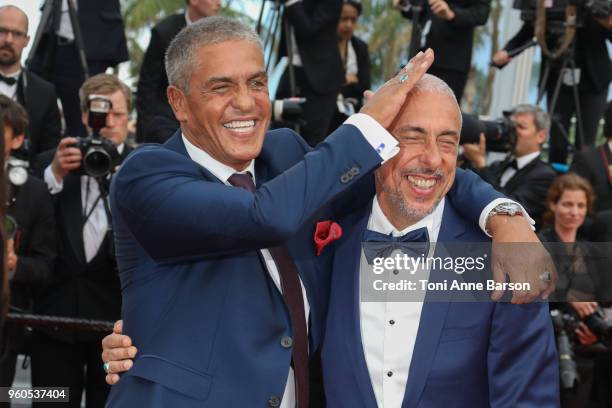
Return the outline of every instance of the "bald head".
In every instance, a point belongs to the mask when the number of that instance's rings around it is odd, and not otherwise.
[[[0,7],[0,19],[5,19],[11,20],[18,26],[22,27],[21,31],[27,34],[29,26],[29,21],[27,16],[25,12],[19,8],[13,5],[8,5]]]
[[[434,93],[447,96],[458,111],[460,120],[461,120],[460,108],[454,93],[447,83],[438,77],[430,74],[426,74],[415,84],[406,101],[406,105],[414,101],[418,97],[420,93],[427,92]]]

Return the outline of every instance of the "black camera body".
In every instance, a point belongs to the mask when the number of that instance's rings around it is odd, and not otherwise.
[[[566,28],[566,8],[570,5],[576,6],[577,12],[575,24],[578,28],[583,25],[585,12],[588,12],[595,17],[601,17],[605,18],[612,14],[612,6],[609,0],[547,0],[551,3],[546,5],[546,10],[547,30],[549,35],[556,37],[562,35]],[[529,22],[535,22],[536,18],[536,10],[538,0],[514,0],[513,7],[521,11],[521,20]]]
[[[479,133],[484,133],[486,140],[487,151],[491,151],[507,153],[513,151],[516,144],[517,137],[515,124],[511,119],[512,111],[505,111],[503,117],[490,121],[479,120],[476,116],[464,113],[462,113],[463,123],[460,136],[460,144],[471,143],[479,144]]]
[[[112,104],[109,98],[99,95],[90,95],[89,100],[89,109],[88,122],[89,126],[92,130],[92,134],[86,138],[79,137],[74,147],[80,149],[82,156],[81,172],[95,178],[105,177],[114,170],[119,154],[115,146],[112,141],[101,136],[99,131],[106,126],[106,119],[112,107]]]

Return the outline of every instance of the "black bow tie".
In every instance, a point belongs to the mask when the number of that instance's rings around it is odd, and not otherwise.
[[[369,264],[373,263],[374,258],[384,258],[389,257],[394,250],[399,249],[404,253],[414,257],[426,256],[429,251],[429,236],[427,228],[423,227],[412,231],[402,236],[395,236],[382,234],[371,230],[365,230],[363,238],[363,247],[366,258]]]
[[[3,76],[5,75],[0,74],[0,80],[10,86],[12,86],[16,84],[17,82],[17,78],[15,77]]]

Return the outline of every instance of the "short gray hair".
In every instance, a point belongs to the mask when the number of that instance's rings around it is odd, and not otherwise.
[[[549,130],[551,126],[551,121],[549,116],[543,109],[538,106],[529,104],[520,104],[513,109],[512,114],[530,114],[534,119],[534,123],[537,130]]]
[[[260,38],[252,28],[236,20],[227,17],[217,16],[203,18],[181,30],[177,36],[171,42],[165,54],[165,67],[170,85],[174,85],[184,92],[189,94],[189,80],[194,70],[198,68],[199,61],[197,55],[201,47],[220,43],[228,41],[243,40],[255,43],[263,50]]]
[[[461,113],[460,107],[455,94],[448,84],[440,78],[434,75],[425,73],[415,84],[411,92],[417,92],[421,91],[426,92],[431,92],[443,94],[450,96],[455,103],[458,110]],[[460,129],[462,126],[462,116],[460,113]]]

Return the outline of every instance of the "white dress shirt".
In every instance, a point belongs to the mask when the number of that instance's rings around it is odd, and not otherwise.
[[[345,75],[358,75],[358,63],[356,53],[351,41],[349,39],[347,46],[347,50]]]
[[[535,151],[537,152],[530,153],[517,158],[516,157],[517,166],[517,170],[510,166],[505,170],[501,176],[500,181],[500,186],[504,187],[508,182],[518,171],[526,166],[540,155],[540,151]]]
[[[0,80],[0,94],[1,94],[13,100],[17,100],[17,81],[14,85],[10,85]],[[21,68],[17,72],[10,74],[2,74],[7,77],[14,78],[18,80],[21,73]]]
[[[57,31],[57,35],[64,38],[68,40],[74,40],[75,38],[74,31],[72,26],[72,22],[70,18],[68,1],[71,1],[75,11],[77,10],[77,5],[76,1],[72,0],[62,0],[62,8],[61,12],[60,23]]]
[[[86,262],[90,262],[97,254],[106,236],[109,226],[108,218],[103,199],[101,197],[98,182],[93,178],[83,174],[80,179],[81,187],[81,204],[82,212],[81,216],[89,216],[83,226],[83,239]],[[52,172],[50,164],[44,171],[44,179],[51,194],[54,195],[63,191],[63,180],[58,182]],[[116,147],[119,154],[123,153],[124,143]],[[75,217],[80,216],[75,214]]]
[[[423,303],[416,301],[412,302],[379,301],[375,302],[360,302],[360,319],[362,343],[370,378],[378,406],[386,408],[401,407],[405,392],[412,355],[418,331]],[[432,213],[416,223],[401,231],[396,230],[384,214],[376,198],[374,198],[372,209],[367,228],[372,231],[378,232],[386,235],[401,236],[409,232],[423,227],[427,228],[430,242],[436,242],[439,234],[444,208],[444,198],[437,206]],[[429,279],[429,270],[420,269],[412,279]],[[363,254],[360,274],[371,272]],[[433,244],[429,250],[433,251]]]

